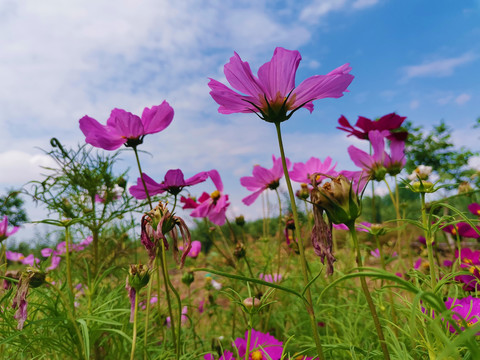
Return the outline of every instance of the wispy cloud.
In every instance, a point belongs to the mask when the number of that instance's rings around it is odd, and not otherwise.
[[[471,95],[464,93],[462,93],[455,98],[455,102],[459,105],[463,105],[468,102],[471,98]]]
[[[373,6],[377,4],[380,0],[313,0],[309,5],[302,9],[300,16],[300,20],[306,21],[312,23],[317,22],[329,14],[333,12],[342,11],[347,11],[358,10]]]
[[[456,68],[460,66],[471,62],[477,59],[477,56],[472,53],[466,53],[461,56],[436,60],[418,65],[406,66],[403,70],[405,76],[403,80],[407,80],[412,78],[423,77],[440,77],[449,76],[453,74]]]

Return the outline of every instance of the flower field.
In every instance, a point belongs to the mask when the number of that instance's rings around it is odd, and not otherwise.
[[[224,66],[225,82],[209,79],[208,87],[221,115],[240,113],[269,123],[278,140],[278,147],[264,150],[273,156],[270,164],[257,165],[238,180],[249,194],[242,201],[247,206],[273,198],[274,214],[255,221],[229,217],[231,202],[218,170],[210,169],[194,174],[187,169],[169,169],[161,179],[152,178],[142,166],[144,137],[166,137],[175,112],[167,101],[144,109],[140,116],[115,107],[105,124],[87,115],[78,121],[86,143],[71,149],[53,137],[48,154],[57,166],[45,168],[45,176],[2,198],[5,206],[21,192],[48,210],[49,217],[38,222],[55,227],[55,239],[46,246],[28,249],[29,253],[5,246],[5,239],[22,230],[7,210],[0,225],[0,275],[3,285],[0,291],[0,358],[5,359],[197,359],[215,360],[400,359],[480,359],[480,297],[480,252],[476,245],[480,237],[478,185],[478,173],[470,168],[459,174],[460,159],[433,163],[439,150],[428,145],[442,143],[448,149],[448,138],[440,127],[434,139],[425,136],[402,116],[393,112],[372,120],[359,115],[355,123],[339,114],[338,131],[368,146],[368,152],[352,144],[346,149],[357,171],[340,170],[332,156],[318,157],[305,146],[305,162],[291,162],[282,137],[282,125],[301,111],[313,112],[316,100],[342,97],[354,79],[350,65],[344,64],[323,75],[313,75],[299,82],[295,76],[302,59],[299,52],[277,47],[271,59],[253,73],[248,62],[235,53]],[[134,158],[138,169],[118,173],[119,156]],[[383,198],[375,195],[375,187],[382,185],[389,190]],[[209,193],[196,191],[199,183],[210,186]]]

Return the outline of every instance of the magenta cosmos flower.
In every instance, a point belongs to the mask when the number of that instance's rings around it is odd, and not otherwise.
[[[201,172],[185,180],[183,172],[179,169],[170,169],[165,175],[164,180],[160,183],[155,182],[155,181],[143,172],[143,176],[149,195],[152,196],[166,192],[167,192],[175,196],[179,194],[184,187],[191,186],[205,181],[208,177],[208,172]],[[138,199],[146,199],[145,189],[141,177],[137,178],[137,185],[129,187],[130,194]]]
[[[447,298],[449,299],[445,302],[445,306],[452,311],[452,318],[461,329],[461,330],[465,330],[466,327],[470,327],[475,325],[480,318],[480,298],[469,296],[462,299]],[[456,332],[453,326],[450,323],[449,328],[450,332],[454,333]]]
[[[283,343],[279,341],[272,336],[268,333],[264,333],[251,329],[251,337],[249,346],[250,358],[253,359],[268,359],[277,360],[281,359],[283,351]],[[248,335],[248,331],[247,331],[244,338],[237,338],[234,343],[234,345],[238,350],[239,355],[242,360],[245,356],[246,352],[247,341]]]
[[[250,191],[255,192],[241,200],[246,205],[251,205],[258,197],[261,193],[267,189],[274,190],[278,188],[280,180],[284,174],[281,157],[277,158],[272,154],[273,166],[271,169],[267,169],[259,165],[255,165],[251,177],[242,177],[240,180],[242,186],[246,187]],[[291,164],[289,159],[286,159],[287,170]]]
[[[19,227],[13,227],[9,232],[8,229],[8,217],[5,215],[0,223],[0,242],[1,242],[5,240],[10,236],[16,233],[19,229]]]
[[[443,227],[442,230],[445,232],[452,234],[453,236],[457,236],[458,235],[462,237],[473,238],[477,239],[480,238],[479,230],[478,228],[474,228],[469,224],[465,222],[460,222],[456,224],[451,224]]]
[[[332,160],[330,157],[326,157],[324,162],[317,158],[311,157],[306,163],[302,163],[298,162],[293,165],[293,169],[289,172],[290,178],[294,181],[307,184],[313,183],[311,177],[313,174],[317,174],[315,181],[317,185],[326,177],[319,174],[327,175],[335,177],[338,175],[334,170],[336,166],[336,162],[332,167]]]
[[[193,217],[198,217],[203,218],[207,217],[213,223],[220,226],[224,224],[226,220],[226,210],[230,204],[228,201],[228,195],[223,193],[223,183],[217,170],[211,170],[207,172],[217,189],[210,194],[204,192],[196,202],[190,198],[189,199],[182,197],[181,201],[186,204],[183,208],[192,208],[194,209],[190,215]]]
[[[135,147],[143,142],[144,135],[157,133],[168,127],[173,119],[174,113],[173,109],[165,100],[161,105],[145,108],[141,117],[121,109],[113,109],[106,125],[102,125],[96,120],[88,116],[85,116],[79,120],[81,130],[86,137],[86,142],[96,147],[102,148],[106,150],[115,150],[124,144],[128,147]]]
[[[354,128],[349,122],[343,114],[338,120],[339,125],[338,129],[348,132],[350,136],[354,136],[360,139],[368,139],[368,135],[370,131],[388,131],[390,135],[387,137],[391,140],[393,139],[405,141],[409,133],[403,131],[397,132],[392,132],[400,127],[406,118],[407,117],[402,117],[394,113],[390,113],[381,117],[379,120],[371,120],[365,117],[359,116]]]
[[[477,216],[480,216],[480,204],[476,203],[472,203],[468,206],[468,210],[473,214]]]
[[[277,47],[271,60],[260,67],[258,71],[258,77],[253,74],[248,63],[243,61],[236,52],[224,68],[225,77],[234,90],[211,78],[209,84],[211,97],[220,105],[218,111],[223,114],[255,112],[262,119],[269,122],[278,123],[289,119],[294,112],[303,106],[311,112],[313,111],[313,100],[325,98],[340,98],[354,78],[350,73],[351,67],[347,64],[343,65],[326,75],[316,75],[305,80],[296,88],[295,83],[295,77],[297,69],[301,60],[300,52]]]

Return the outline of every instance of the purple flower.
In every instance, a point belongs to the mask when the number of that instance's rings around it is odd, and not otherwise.
[[[188,318],[187,316],[186,316],[188,312],[188,308],[189,307],[185,306],[182,308],[181,323],[184,324],[187,322]],[[171,327],[171,319],[169,315],[166,319],[166,323],[169,328]]]
[[[217,170],[211,170],[207,172],[216,187],[216,190],[210,194],[204,193],[201,196],[198,200],[198,206],[194,209],[190,215],[193,217],[198,217],[203,218],[207,217],[213,223],[220,226],[224,224],[226,220],[226,210],[230,204],[228,201],[228,195],[223,194],[223,183]]]
[[[480,317],[480,298],[469,296],[462,299],[456,299],[450,298],[445,302],[445,306],[452,311],[452,318],[461,329],[465,330],[466,327],[470,327],[475,325],[478,321]],[[454,333],[456,332],[453,326],[450,323],[449,328],[450,332]],[[478,332],[477,335],[480,335]]]
[[[370,253],[373,257],[378,258],[380,258],[380,251],[377,247],[375,250],[370,251]]]
[[[10,236],[16,233],[19,229],[19,227],[13,227],[9,232],[8,229],[8,217],[5,215],[0,223],[0,242],[4,241],[6,239]]]
[[[121,109],[113,109],[106,125],[102,125],[96,120],[88,116],[85,116],[79,120],[81,130],[86,137],[86,142],[96,147],[102,148],[106,150],[115,150],[124,144],[131,147],[135,147],[143,142],[143,137],[148,134],[158,133],[168,127],[173,119],[174,112],[172,108],[165,100],[161,105],[145,108],[141,118],[131,113]]]
[[[260,279],[270,283],[279,283],[282,279],[282,275],[280,274],[274,273],[276,274],[264,274],[262,272],[259,276]]]
[[[366,228],[370,228],[372,224],[367,222],[361,222],[355,226],[356,231],[364,232],[368,232],[370,231]],[[332,224],[333,228],[334,228],[338,230],[349,230],[347,226],[344,224]]]
[[[315,180],[318,185],[325,176],[319,175],[322,174],[329,175],[335,177],[338,175],[334,170],[336,163],[332,167],[332,160],[330,157],[326,157],[324,162],[317,158],[311,157],[306,163],[302,163],[298,162],[293,165],[293,169],[289,173],[292,180],[297,182],[309,184],[312,183],[311,175],[317,174]]]
[[[383,131],[387,130],[390,134],[388,139],[394,139],[404,141],[409,134],[406,132],[393,132],[390,130],[394,130],[400,127],[406,117],[402,117],[394,113],[390,113],[381,117],[380,119],[373,121],[365,117],[359,116],[354,128],[342,114],[338,121],[339,125],[338,129],[348,132],[350,136],[354,136],[360,139],[368,139],[369,132],[377,130],[379,131]]]
[[[241,60],[240,56],[236,53],[224,67],[224,71],[227,81],[236,91],[211,78],[209,84],[211,97],[220,105],[218,111],[223,114],[254,112],[265,121],[278,123],[289,119],[292,114],[302,106],[313,112],[313,100],[331,97],[332,98],[341,98],[354,77],[348,73],[351,69],[349,64],[345,64],[326,75],[316,75],[305,80],[296,88],[295,83],[295,75],[302,56],[298,51],[291,51],[277,46],[274,52],[272,59],[259,68],[257,78],[252,72],[248,63]]]
[[[167,192],[175,196],[179,194],[184,187],[194,185],[205,181],[208,177],[208,172],[201,172],[186,180],[185,181],[183,172],[179,169],[173,169],[167,171],[163,180],[160,184],[151,179],[147,174],[143,173],[143,177],[149,194],[151,196]],[[138,199],[146,199],[145,187],[144,187],[141,176],[137,180],[137,185],[129,187],[129,190],[131,195]]]
[[[468,206],[468,210],[473,214],[477,216],[480,216],[480,204],[476,203],[472,203]]]
[[[240,180],[242,186],[246,187],[250,191],[255,192],[241,200],[246,205],[251,205],[258,197],[261,193],[267,189],[276,190],[279,185],[279,181],[282,177],[284,175],[281,157],[277,158],[272,154],[273,166],[271,169],[267,169],[259,165],[255,165],[251,177],[242,177]],[[287,170],[290,166],[290,160],[286,159]]]
[[[447,225],[442,228],[443,231],[451,234],[454,236],[458,235],[462,237],[473,238],[477,239],[480,238],[480,234],[478,233],[479,229],[478,228],[474,228],[469,224],[465,222],[459,222],[459,223]]]
[[[262,356],[255,357],[258,359],[268,359],[277,360],[281,359],[282,354],[283,350],[283,343],[279,341],[272,336],[268,333],[265,334],[253,329],[251,331],[251,338],[249,346],[249,350],[251,358],[254,358],[254,354],[257,353]],[[234,345],[238,350],[239,355],[242,360],[245,356],[247,343],[248,331],[246,331],[244,338],[237,338],[234,343]]]
[[[20,262],[25,265],[34,266],[34,265],[39,263],[41,259],[35,258],[33,254],[31,254],[25,257],[22,253],[19,253],[10,251],[6,251],[5,255],[7,260],[11,261]]]
[[[201,251],[202,245],[200,241],[196,240],[194,241],[192,241],[191,248],[187,255],[188,257],[197,258]]]

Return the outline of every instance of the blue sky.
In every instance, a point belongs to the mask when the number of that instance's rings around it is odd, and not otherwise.
[[[240,202],[249,193],[239,185],[239,177],[250,175],[254,163],[271,168],[271,154],[278,154],[274,127],[249,114],[221,115],[209,94],[208,77],[223,81],[223,67],[235,50],[256,72],[259,66],[270,59],[276,45],[299,50],[303,58],[297,73],[297,84],[307,77],[326,73],[349,61],[355,78],[344,98],[316,100],[313,115],[303,109],[283,126],[287,155],[294,161],[305,161],[312,156],[323,158],[330,156],[339,163],[338,168],[354,169],[345,149],[355,141],[334,128],[341,113],[354,122],[359,115],[373,118],[395,111],[413,122],[428,128],[442,119],[452,128],[455,143],[480,151],[478,130],[471,130],[475,119],[479,117],[480,83],[480,1],[373,0],[195,1],[120,0],[113,3],[107,0],[87,1],[74,0],[28,1],[7,0],[0,3],[0,124],[2,128],[0,156],[0,185],[2,189],[19,186],[40,175],[40,165],[48,165],[49,161],[37,147],[48,149],[50,138],[54,136],[71,147],[85,140],[78,127],[78,119],[87,114],[104,123],[113,107],[117,107],[139,114],[145,107],[160,104],[165,98],[175,109],[174,122],[164,132],[145,137],[144,149],[154,156],[143,156],[144,171],[159,181],[169,168],[181,168],[188,177],[201,170],[218,169],[232,200],[229,217],[243,214],[252,219],[262,214],[260,202],[249,209]],[[130,181],[134,182],[137,176],[132,154],[124,151],[118,170],[131,166]],[[31,208],[32,219],[44,216],[41,210]],[[197,189],[212,191],[211,182]]]

